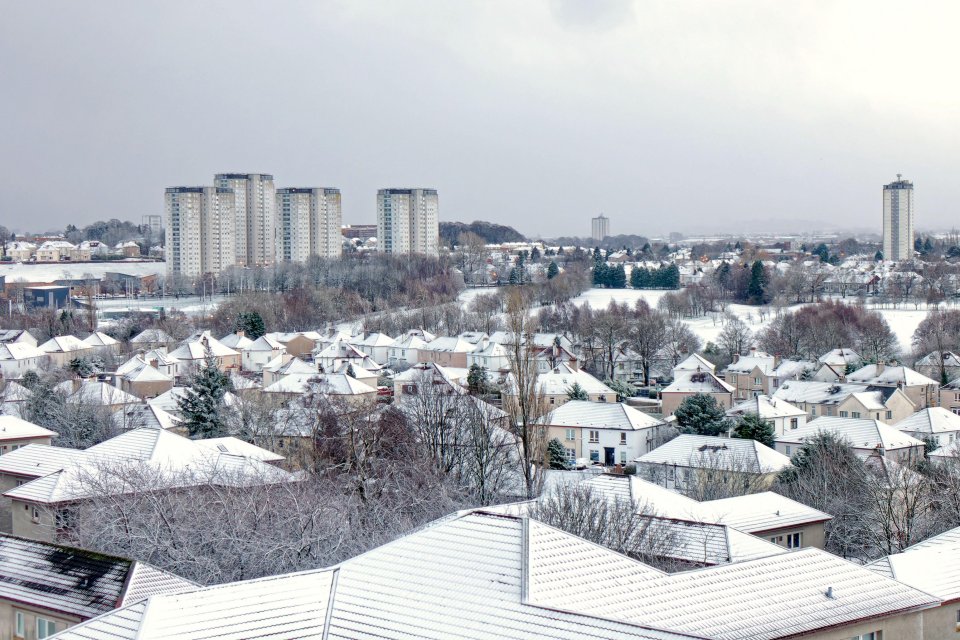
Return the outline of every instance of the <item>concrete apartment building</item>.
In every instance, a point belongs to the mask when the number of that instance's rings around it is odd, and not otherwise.
[[[907,260],[912,258],[914,254],[914,203],[913,182],[901,179],[901,174],[897,174],[897,180],[883,186],[883,258],[889,260]]]
[[[342,250],[342,237],[340,228],[342,222],[341,195],[338,188],[280,188],[276,192],[277,230],[277,261],[303,262],[312,255],[328,258],[340,257]]]
[[[205,273],[218,273],[235,262],[235,196],[229,188],[193,186],[168,187],[165,191],[167,267],[168,275],[180,275],[193,278]]]
[[[602,213],[598,216],[591,219],[591,237],[594,242],[599,242],[610,235],[610,231],[609,218],[605,217]]]
[[[420,188],[387,188],[378,190],[377,199],[377,234],[379,251],[394,254],[408,254],[417,253],[436,256],[439,252],[439,210],[437,190]]]
[[[214,183],[216,187],[231,189],[235,197],[235,209],[234,230],[236,239],[235,246],[235,264],[245,266],[274,264],[277,256],[276,237],[277,228],[276,191],[272,174],[262,174],[224,173],[215,175]]]

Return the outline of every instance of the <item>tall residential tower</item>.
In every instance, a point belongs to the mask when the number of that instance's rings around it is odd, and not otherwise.
[[[165,190],[166,232],[166,263],[168,276],[181,275],[192,279],[205,273],[217,274],[235,262],[235,199],[232,189],[213,187],[170,187]]]
[[[235,197],[235,244],[236,264],[246,266],[265,265],[274,263],[277,259],[276,234],[276,192],[272,175],[261,174],[224,173],[215,175],[215,186],[233,190]]]
[[[377,196],[377,219],[378,249],[383,252],[397,254],[406,254],[417,253],[436,256],[439,254],[439,211],[437,190],[420,188],[389,188],[379,190]]]
[[[901,179],[901,174],[897,174],[897,180],[883,186],[883,258],[889,260],[904,260],[911,259],[914,254],[914,201],[913,182]]]
[[[277,261],[304,262],[311,255],[317,255],[324,258],[335,258],[340,256],[342,251],[341,223],[342,219],[340,190],[333,188],[280,188],[276,193],[277,229]]]
[[[592,218],[591,233],[592,231],[592,240],[599,243],[605,238],[609,236],[609,219],[601,213],[598,217]]]

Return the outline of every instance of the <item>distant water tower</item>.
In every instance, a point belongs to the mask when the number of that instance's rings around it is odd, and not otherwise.
[[[609,219],[601,213],[598,217],[592,218],[592,240],[597,244],[610,235],[609,230]]]

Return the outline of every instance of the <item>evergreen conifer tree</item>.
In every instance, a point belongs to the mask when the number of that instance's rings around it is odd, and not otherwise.
[[[216,359],[207,345],[204,362],[191,374],[184,394],[177,399],[178,408],[184,419],[184,426],[192,438],[204,438],[227,436],[224,396],[231,387],[230,380],[217,366]]]

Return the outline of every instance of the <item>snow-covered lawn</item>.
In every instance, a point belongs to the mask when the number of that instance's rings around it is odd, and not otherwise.
[[[107,272],[119,272],[127,274],[140,276],[165,273],[165,262],[143,262],[111,261],[109,262],[83,263],[62,262],[53,263],[0,264],[0,276],[5,276],[8,283],[17,281],[32,282],[52,282],[59,279],[81,278],[89,274],[95,277],[101,277]]]

